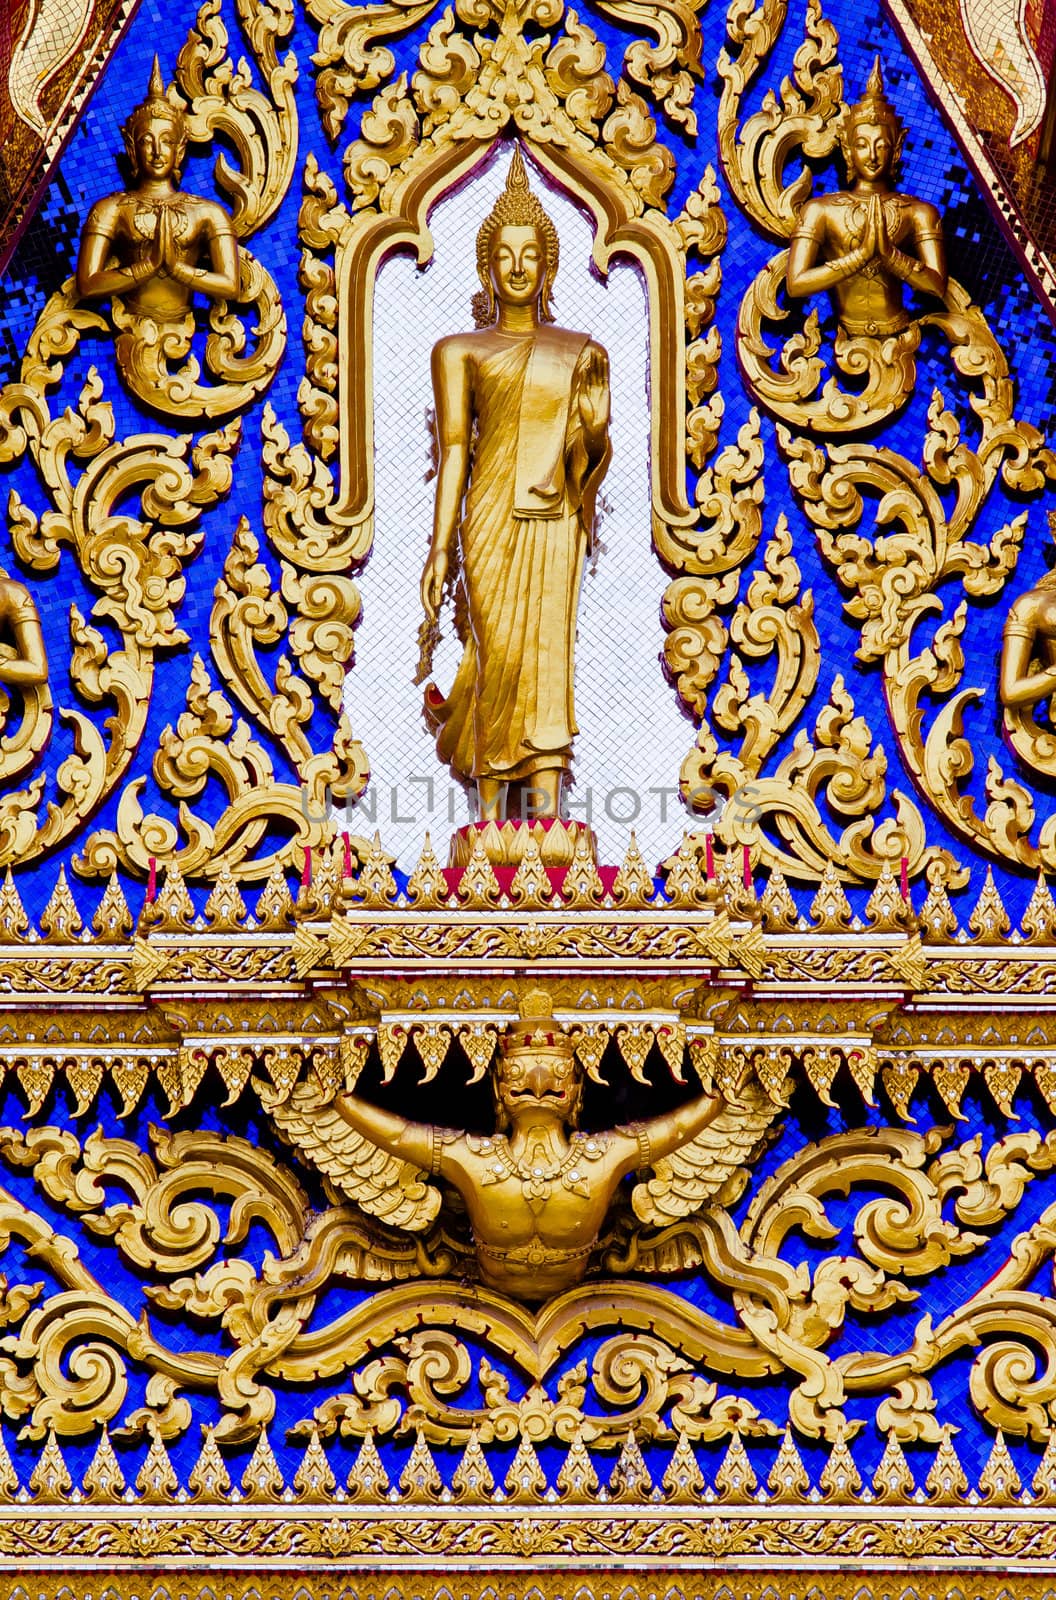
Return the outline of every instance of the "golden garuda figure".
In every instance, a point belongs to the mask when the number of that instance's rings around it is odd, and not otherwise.
[[[188,136],[184,104],[174,90],[166,91],[156,55],[145,100],[132,112],[122,130],[132,176],[132,188],[103,197],[92,208],[83,231],[76,275],[77,290],[82,299],[111,295],[122,297],[127,312],[163,323],[184,318],[196,290],[215,300],[237,298],[240,285],[238,244],[230,216],[218,202],[182,192],[178,187]]]
[[[787,266],[788,293],[801,298],[830,290],[841,329],[847,334],[883,337],[901,332],[911,322],[903,304],[903,285],[932,296],[943,298],[947,287],[947,272],[940,214],[930,202],[895,191],[893,184],[906,131],[885,94],[880,59],[877,55],[862,99],[845,110],[839,136],[850,182],[850,189],[813,198],[804,204],[792,237]]]
[[[317,1078],[309,1078],[270,1111],[280,1133],[302,1157],[321,1169],[336,1200],[347,1199],[386,1225],[359,1247],[357,1275],[375,1281],[426,1271],[439,1250],[448,1267],[457,1256],[459,1277],[476,1275],[485,1286],[522,1301],[538,1302],[573,1287],[589,1273],[618,1270],[673,1271],[701,1260],[690,1229],[680,1240],[678,1225],[713,1199],[730,1204],[748,1180],[744,1165],[760,1151],[778,1109],[756,1084],[743,1084],[733,1100],[711,1091],[664,1115],[597,1133],[578,1130],[583,1078],[571,1036],[554,1021],[547,995],[535,991],[524,999],[520,1020],[507,1030],[493,1075],[497,1128],[492,1134],[476,1134],[413,1122],[349,1092],[328,1096]],[[642,1175],[630,1192],[630,1209],[613,1205],[622,1179],[635,1171]],[[437,1179],[460,1196],[438,1223],[445,1197]],[[402,1247],[396,1229],[416,1236]]]
[[[592,536],[596,493],[610,458],[608,358],[590,335],[554,327],[549,300],[559,260],[556,228],[529,186],[519,147],[515,147],[504,192],[477,234],[477,268],[484,292],[477,297],[478,330],[441,339],[432,353],[432,370],[439,458],[433,536],[421,584],[427,631],[435,627],[445,588],[457,574],[456,617],[464,652],[450,692],[445,698],[432,682],[426,690],[426,712],[436,731],[439,756],[461,779],[476,782],[481,819],[502,822],[512,784],[531,791],[527,812],[538,819],[560,817],[562,777],[570,765],[574,735],[573,672],[577,611],[584,561]]]

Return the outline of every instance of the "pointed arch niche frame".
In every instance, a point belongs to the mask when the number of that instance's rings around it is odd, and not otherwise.
[[[686,214],[672,220],[661,202],[673,175],[672,157],[655,139],[655,125],[642,98],[596,72],[601,46],[570,12],[563,36],[526,39],[526,20],[553,27],[564,14],[560,4],[525,8],[484,3],[473,7],[473,23],[500,22],[497,39],[459,34],[449,9],[433,27],[419,54],[420,70],[384,88],[363,118],[361,136],[346,151],[345,166],[354,206],[333,229],[339,334],[338,409],[340,482],[326,515],[348,560],[363,560],[372,548],[374,504],[373,318],[375,284],[382,265],[394,252],[413,252],[420,267],[433,259],[429,217],[436,204],[486,163],[500,144],[518,137],[524,155],[590,214],[595,234],[591,261],[604,278],[616,259],[635,262],[646,284],[649,312],[651,487],[654,546],[666,564],[684,572],[711,570],[700,561],[701,534],[687,492],[687,263],[691,247],[707,259],[722,246],[725,230],[710,170],[695,197],[704,224]],[[606,100],[616,104],[600,127]],[[404,15],[394,19],[393,32],[407,25]],[[345,54],[355,54],[346,35]]]

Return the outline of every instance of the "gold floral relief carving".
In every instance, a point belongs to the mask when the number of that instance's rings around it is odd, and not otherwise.
[[[23,790],[11,789],[0,800],[0,859],[25,861],[70,839],[125,776],[144,729],[156,651],[187,640],[175,617],[185,586],[183,566],[198,550],[203,535],[193,524],[230,486],[232,458],[240,438],[237,422],[194,441],[155,434],[116,439],[112,409],[103,398],[102,379],[92,370],[75,408],[52,418],[47,399],[83,329],[101,325],[98,316],[77,305],[70,290],[60,292],[44,310],[23,362],[21,378],[0,396],[3,459],[10,462],[27,452],[34,458],[51,500],[51,509],[39,518],[14,492],[11,496],[11,539],[21,560],[45,573],[58,567],[63,546],[68,546],[100,597],[92,609],[119,630],[121,647],[114,650],[73,604],[70,609],[70,676],[85,702],[112,707],[102,728],[78,709],[62,709],[59,714],[74,730],[75,752],[61,764],[55,776],[63,798],[41,817],[42,773]],[[139,498],[139,517],[128,513],[126,496]]]
[[[589,1277],[533,1309],[482,1283],[470,1291],[461,1281],[473,1249],[443,1215],[412,1236],[369,1177],[337,1162],[361,1199],[316,1212],[286,1162],[236,1136],[155,1130],[150,1154],[131,1140],[42,1128],[2,1130],[0,1158],[31,1173],[46,1195],[149,1277],[148,1304],[216,1324],[232,1343],[228,1357],[168,1346],[82,1266],[74,1243],[7,1194],[2,1228],[60,1280],[59,1293],[20,1304],[0,1367],[0,1407],[35,1437],[81,1435],[100,1421],[177,1436],[192,1420],[182,1392],[209,1391],[223,1407],[217,1436],[233,1443],[253,1438],[274,1413],[274,1383],[352,1374],[349,1393],[322,1402],[301,1428],[357,1434],[423,1428],[434,1442],[528,1437],[612,1441],[632,1427],[659,1438],[710,1438],[763,1428],[747,1399],[720,1396],[714,1382],[784,1373],[790,1378],[789,1421],[801,1435],[835,1442],[854,1433],[842,1407],[852,1394],[874,1399],[878,1424],[900,1441],[940,1443],[943,1431],[927,1376],[960,1349],[977,1346],[968,1382],[972,1405],[990,1426],[1012,1436],[1049,1437],[1056,1403],[1053,1302],[1029,1285],[1056,1246],[1050,1207],[1007,1244],[983,1288],[937,1320],[924,1316],[901,1352],[846,1349],[844,1315],[874,1317],[919,1297],[915,1285],[951,1262],[992,1249],[988,1231],[1016,1211],[1029,1184],[1053,1167],[1052,1138],[1017,1132],[981,1151],[978,1137],[951,1146],[942,1133],[873,1127],[829,1136],[791,1156],[759,1186],[738,1230],[725,1207],[738,1190],[728,1185],[711,1201],[686,1195],[661,1225],[629,1227],[617,1216],[601,1246],[601,1278]],[[854,1252],[816,1257],[794,1266],[783,1255],[793,1229],[820,1243],[835,1236],[825,1199],[859,1187],[882,1195],[859,1202],[853,1225]],[[599,1349],[588,1377],[599,1401],[618,1407],[608,1420],[586,1408],[588,1371],[573,1366],[549,1389],[546,1378],[588,1329],[611,1327],[616,1306],[622,1333]],[[530,1382],[521,1399],[478,1358],[484,1406],[455,1399],[473,1377],[474,1361],[461,1341],[479,1338],[514,1362]],[[731,1296],[732,1315],[724,1320],[649,1278],[693,1268]],[[261,1276],[233,1250],[253,1220],[269,1231],[276,1250]],[[123,1418],[129,1360],[159,1376],[145,1411]],[[375,1292],[327,1322],[327,1287],[360,1281]],[[429,1331],[422,1331],[421,1278],[428,1279]],[[222,1238],[214,1201],[233,1206]],[[660,1160],[649,1191],[669,1191]],[[369,1213],[379,1205],[396,1223],[379,1224]]]
[[[1016,420],[1007,363],[982,313],[945,273],[938,213],[924,202],[897,193],[863,211],[861,248],[829,267],[836,244],[817,243],[854,211],[854,192],[815,198],[812,163],[841,149],[854,177],[864,156],[851,148],[865,120],[879,127],[878,172],[893,172],[903,134],[876,67],[858,106],[846,105],[835,30],[812,0],[790,78],[764,95],[761,108],[744,115],[747,95],[786,26],[786,5],[770,1],[730,9],[717,130],[724,177],[739,208],[766,234],[792,244],[768,265],[747,292],[738,319],[738,351],[749,394],[778,418],[778,437],[796,491],[861,633],[860,660],[881,662],[900,751],[919,789],[954,832],[991,852],[1034,867],[1048,863],[1050,828],[1028,843],[1035,810],[1031,793],[990,760],[985,817],[963,793],[974,756],[962,732],[964,711],[979,695],[960,687],[965,604],[935,629],[928,649],[912,639],[921,619],[941,611],[936,591],[954,577],[969,598],[999,595],[1014,570],[1027,519],[1020,514],[981,545],[970,534],[996,485],[1034,496],[1053,478],[1053,455],[1036,428]],[[928,844],[923,813],[906,792],[893,791],[894,817],[881,814],[888,797],[885,756],[839,677],[811,735],[800,718],[819,676],[820,650],[783,520],[730,623],[725,619],[762,528],[758,506],[737,533],[728,518],[738,490],[728,476],[719,486],[724,511],[717,577],[677,578],[665,602],[668,665],[701,723],[697,746],[682,768],[683,793],[729,796],[717,831],[795,878],[821,878],[828,862],[846,879],[870,882],[903,860],[910,878],[935,870],[951,888],[965,876],[948,851]],[[937,392],[919,467],[884,447],[840,439],[904,405],[914,384],[913,352],[925,328],[942,336],[957,383],[969,387],[974,431],[970,442],[954,406]],[[838,305],[837,366],[867,382],[845,396],[821,358],[821,323],[814,311],[788,343],[780,372],[771,367],[764,329],[790,314],[779,307],[778,290],[808,295],[815,279],[833,282]],[[1010,742],[1036,769],[1045,770],[1044,733],[1019,703],[1005,714]],[[775,670],[771,688],[754,694],[745,659],[771,656]],[[925,315],[912,319],[901,307],[901,280],[925,294]],[[861,270],[871,248],[883,264],[884,305]],[[763,448],[754,412],[738,443],[762,464]],[[701,477],[697,501],[727,462],[741,470],[729,447]],[[766,759],[785,733],[795,733],[793,746],[772,769]],[[861,526],[878,506],[888,523],[871,539]],[[924,716],[926,691],[944,701],[929,730]],[[719,732],[740,740],[736,752],[720,749]],[[1029,622],[1041,658],[1047,634]],[[944,298],[944,310],[930,310],[926,296]]]

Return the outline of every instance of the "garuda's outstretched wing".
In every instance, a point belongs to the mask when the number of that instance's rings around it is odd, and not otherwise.
[[[654,1164],[653,1177],[636,1185],[630,1195],[634,1213],[641,1222],[660,1227],[691,1214],[713,1197],[734,1199],[733,1187],[740,1189],[744,1163],[750,1162],[764,1144],[769,1128],[780,1108],[773,1103],[758,1084],[746,1085],[736,1100],[728,1100],[711,1124],[700,1134]]]
[[[260,1082],[257,1089],[280,1135],[305,1160],[316,1166],[323,1175],[329,1195],[338,1203],[349,1199],[393,1228],[421,1233],[436,1219],[442,1200],[441,1192],[420,1168],[387,1153],[347,1123],[317,1077],[312,1073],[283,1103]]]

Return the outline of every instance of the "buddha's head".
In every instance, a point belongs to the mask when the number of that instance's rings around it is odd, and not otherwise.
[[[487,325],[494,321],[497,302],[513,305],[538,305],[539,320],[551,321],[550,292],[558,263],[559,246],[556,228],[536,196],[531,192],[519,146],[515,146],[504,191],[477,234],[477,269],[484,292],[474,301],[478,324]]]
[[[876,56],[862,100],[845,110],[840,133],[841,145],[849,177],[875,182],[893,177],[896,171],[905,136],[905,129],[894,108],[885,95],[880,57]]]
[[[582,1097],[582,1076],[569,1035],[554,1020],[548,995],[538,991],[525,996],[518,1021],[510,1026],[503,1037],[494,1080],[497,1119],[500,1131],[522,1123],[549,1121],[575,1127]]]
[[[126,150],[134,178],[153,181],[178,180],[186,148],[188,137],[185,108],[178,95],[165,89],[157,56],[155,56],[146,98],[131,114],[122,129]]]

